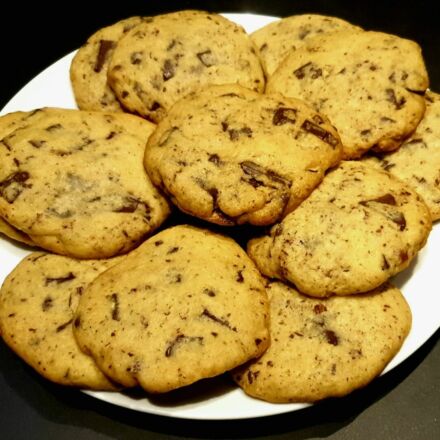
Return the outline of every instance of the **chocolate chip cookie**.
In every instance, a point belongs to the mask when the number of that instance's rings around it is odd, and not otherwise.
[[[270,300],[271,316],[271,346],[261,357],[234,371],[233,377],[246,393],[254,397],[271,402],[314,402],[325,398],[343,396],[358,388],[365,386],[379,374],[400,349],[411,327],[411,312],[401,292],[390,284],[386,284],[371,292],[349,297],[334,297],[326,299],[312,298],[302,295],[293,288],[279,282],[271,282],[267,289]]]
[[[80,297],[86,286],[102,272],[118,262],[123,256],[110,260],[76,260],[62,256],[36,252],[23,259],[6,279],[0,291],[0,328],[3,339],[22,359],[47,379],[60,384],[100,390],[114,389],[115,387],[98,368],[92,359],[80,351],[73,335],[74,315]]]
[[[155,122],[161,120],[172,105],[180,98],[204,85],[237,83],[262,93],[265,84],[262,67],[253,44],[242,27],[219,15],[200,11],[181,11],[154,17],[131,30],[119,40],[113,53],[108,70],[108,81],[119,100],[129,111],[139,114]]]
[[[305,100],[318,111],[324,113],[337,128],[344,146],[344,158],[357,158],[373,147],[376,151],[390,151],[397,148],[416,128],[425,111],[425,101],[422,95],[428,87],[428,77],[422,56],[420,47],[415,42],[392,35],[378,32],[364,32],[343,31],[312,39],[306,46],[290,54],[268,80],[267,92],[276,92]]]
[[[244,251],[233,240],[209,231],[187,226],[177,226],[163,231],[149,239],[120,263],[98,277],[82,294],[75,319],[75,335],[83,351],[90,353],[105,374],[125,386],[139,385],[147,391],[155,393],[164,392],[190,384],[201,379],[218,375],[262,354],[269,344],[268,321],[268,304],[263,279]]]
[[[256,225],[266,225],[274,223],[296,207],[322,179],[326,170],[338,163],[341,157],[342,148],[338,134],[325,117],[312,110],[307,104],[299,100],[286,98],[278,94],[262,95],[237,85],[212,86],[191,94],[176,103],[149,139],[145,154],[145,166],[154,184],[162,188],[182,211],[214,223],[225,225],[248,223]]]
[[[0,146],[0,216],[13,226],[27,234],[35,244],[52,251],[80,258],[103,258],[126,252],[133,248],[162,223],[169,213],[168,204],[152,184],[144,170],[142,162],[146,140],[153,130],[153,124],[138,117],[121,113],[106,113],[59,109],[42,109],[28,114],[24,124],[2,139]]]
[[[250,240],[247,251],[263,274],[292,282],[301,292],[313,296],[345,295],[369,291],[379,286],[392,276],[406,268],[424,245],[431,229],[431,217],[427,207],[419,195],[407,185],[387,172],[358,161],[346,161],[328,174],[318,188],[294,211],[279,224],[273,227],[269,236]]]

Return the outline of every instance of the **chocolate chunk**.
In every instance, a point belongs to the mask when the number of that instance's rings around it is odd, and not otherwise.
[[[197,342],[201,345],[203,345],[203,337],[197,336],[186,336],[182,334],[178,334],[180,335],[177,335],[173,342],[171,342],[165,351],[165,356],[167,357],[171,357],[175,352],[178,347],[182,344]]]
[[[175,76],[175,67],[172,61],[168,59],[166,60],[165,61],[162,70],[162,77],[164,81],[168,81],[169,80]]]
[[[150,111],[155,111],[159,109],[160,107],[161,109],[161,104],[159,102],[155,101],[154,101],[152,105],[149,108]]]
[[[293,72],[297,79],[302,79],[306,77],[307,76],[311,78],[312,79],[316,79],[321,76],[322,76],[322,69],[320,68],[315,66],[312,62],[309,62],[304,65],[300,67]]]
[[[216,293],[211,289],[205,289],[204,288],[203,293],[211,297],[215,297],[216,295]]]
[[[400,251],[399,257],[400,255],[401,262],[404,262],[408,260],[408,253],[405,251]]]
[[[265,176],[272,181],[288,187],[290,188],[292,183],[290,180],[283,177],[271,170],[265,168],[251,161],[246,161],[239,163],[244,173],[250,176],[258,179],[260,177]]]
[[[382,254],[383,260],[382,264],[381,269],[385,271],[386,270],[390,268],[390,266],[384,254],[383,256]]]
[[[29,144],[38,149],[42,147],[46,142],[45,140],[28,140]]]
[[[29,173],[25,171],[18,171],[7,177],[5,180],[0,182],[0,195],[9,203],[13,203],[23,191],[23,190],[32,186],[33,185],[25,183],[30,177]]]
[[[237,332],[237,331],[236,327],[231,327],[229,321],[220,318],[215,315],[205,308],[200,316],[202,316],[212,320],[217,323],[228,328],[229,329],[235,332]]]
[[[237,273],[236,281],[240,283],[242,283],[244,280],[244,278],[242,274],[243,270],[239,270]]]
[[[115,46],[115,42],[110,40],[100,40],[99,50],[94,68],[94,72],[98,73],[101,71],[104,64],[107,58],[108,52],[114,48]]]
[[[334,148],[338,145],[338,141],[333,135],[333,134],[327,131],[318,125],[311,121],[306,119],[301,126],[302,129],[307,132],[316,136],[324,142],[328,144]]]
[[[12,151],[12,148],[11,147],[6,140],[7,139],[2,139],[0,142],[8,151]]]
[[[339,340],[334,331],[330,330],[325,330],[325,332],[324,332],[327,342],[332,345],[337,346],[339,342]]]
[[[76,278],[76,276],[71,272],[70,272],[66,275],[61,277],[57,277],[51,278],[52,277],[47,277],[45,281],[45,285],[48,286],[50,283],[61,284],[65,283]]]
[[[45,128],[46,131],[51,132],[64,128],[63,127],[60,123],[56,123],[58,124],[54,124],[49,126]]]
[[[253,137],[252,136],[252,132],[251,128],[244,126],[246,127],[244,127],[240,129],[229,129],[228,132],[230,140],[234,141],[238,140],[241,135],[247,136],[249,138]]]
[[[249,384],[252,384],[253,382],[258,376],[260,372],[258,371],[252,372],[250,369],[247,374],[247,377]]]
[[[50,309],[53,305],[53,299],[49,296],[47,296],[44,300],[42,304],[42,308],[43,312],[45,312]]]
[[[272,121],[272,124],[276,126],[283,125],[287,123],[295,124],[296,122],[297,109],[284,107],[280,107],[275,110]]]
[[[201,63],[207,67],[211,67],[211,66],[216,64],[216,60],[212,53],[212,52],[209,48],[208,50],[201,52],[200,52],[196,54]]]
[[[73,322],[73,318],[64,323],[60,325],[56,328],[56,331],[57,333],[62,331],[66,328]]]
[[[402,97],[398,100],[395,93],[394,89],[389,88],[385,90],[387,98],[387,100],[393,104],[397,110],[401,109],[405,104],[407,100],[403,97]]]
[[[138,51],[131,53],[130,60],[131,64],[136,65],[140,64],[142,61],[143,56],[143,52],[141,51]]]
[[[239,95],[235,93],[227,93],[225,94],[219,95],[219,97],[231,97],[238,98],[242,99],[243,98]]]
[[[219,166],[221,162],[221,161],[218,155],[216,154],[210,154],[208,160],[210,162],[217,166]]]
[[[140,202],[139,200],[131,196],[127,196],[123,198],[123,205],[112,210],[112,212],[119,213],[131,213],[135,212]]]
[[[112,319],[116,321],[120,321],[120,319],[119,298],[117,293],[113,293],[108,297],[112,303],[111,308],[111,315]]]
[[[316,304],[313,309],[314,313],[316,314],[320,314],[328,310],[327,309],[323,304]]]
[[[399,226],[400,231],[403,231],[406,227],[406,220],[403,214],[399,211],[396,211],[388,214],[388,218]]]
[[[385,204],[393,206],[394,206],[398,205],[393,195],[388,193],[384,195],[377,198],[359,202],[360,204],[364,206],[368,206],[368,203],[373,202]]]
[[[154,242],[154,243],[156,247],[162,245],[163,243],[163,241],[162,240],[158,240]]]

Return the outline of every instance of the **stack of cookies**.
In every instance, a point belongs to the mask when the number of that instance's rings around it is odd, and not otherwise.
[[[251,35],[224,17],[200,11],[183,11],[154,17],[132,17],[96,32],[76,54],[69,71],[79,110],[47,108],[9,114],[0,118],[0,231],[12,239],[44,249],[27,256],[6,279],[0,291],[0,331],[5,342],[32,367],[53,382],[98,390],[114,390],[138,386],[150,393],[164,393],[227,372],[248,395],[272,402],[309,402],[349,393],[376,378],[402,346],[411,328],[411,312],[401,292],[388,279],[407,268],[426,242],[434,220],[440,217],[439,131],[440,97],[428,90],[428,77],[419,45],[396,36],[368,31],[336,18],[313,15],[294,16],[277,21]],[[179,211],[198,219],[197,226],[180,224]],[[246,244],[229,238],[238,230],[252,237]]]

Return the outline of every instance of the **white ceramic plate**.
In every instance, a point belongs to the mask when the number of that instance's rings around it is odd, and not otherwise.
[[[127,393],[87,392],[90,396],[124,407],[148,413],[181,418],[196,419],[242,419],[279,414],[304,408],[307,404],[272,404],[247,397],[241,390],[235,387],[227,377],[221,377],[216,379],[205,381],[185,389],[161,397],[149,398],[142,394],[135,395]],[[422,345],[440,326],[440,296],[438,292],[438,262],[440,258],[440,225],[436,224],[430,236],[428,243],[410,267],[394,279],[394,283],[402,290],[411,308],[413,315],[413,324],[412,329],[401,350],[383,372],[387,372],[398,365]],[[1,114],[21,110],[30,110],[41,107],[50,106],[69,108],[76,108],[69,80],[69,68],[74,52],[58,61],[42,72],[17,93],[1,112]],[[0,237],[0,283],[6,276],[29,251]],[[225,14],[228,18],[241,24],[249,33],[277,18],[273,17],[249,14]]]

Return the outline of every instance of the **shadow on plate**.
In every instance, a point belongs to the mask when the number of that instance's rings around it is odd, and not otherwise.
[[[236,389],[236,387],[230,378],[225,374],[215,378],[202,380],[192,385],[163,394],[152,395],[148,395],[140,388],[124,390],[122,394],[132,399],[139,400],[147,399],[154,405],[165,407],[174,407],[182,405],[195,404],[221,396],[230,392]]]

